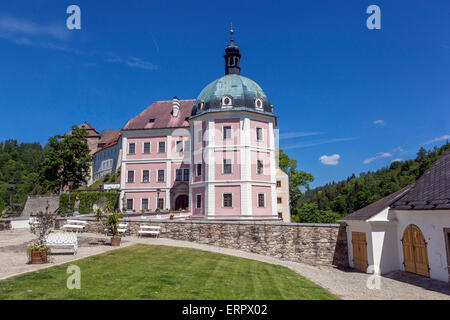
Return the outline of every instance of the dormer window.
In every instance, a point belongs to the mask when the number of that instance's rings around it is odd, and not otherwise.
[[[155,118],[150,118],[149,121],[149,123],[151,123],[155,122]]]
[[[257,109],[261,109],[263,108],[263,104],[262,100],[258,98],[258,99],[255,100],[255,106]]]
[[[199,110],[203,110],[204,104],[204,102],[199,102],[198,104],[198,108]]]
[[[223,96],[222,99],[222,107],[231,107],[232,105],[232,98],[228,96]]]

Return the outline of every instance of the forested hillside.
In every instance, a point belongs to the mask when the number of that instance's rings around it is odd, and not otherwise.
[[[298,200],[297,206],[291,207],[291,214],[294,221],[307,222],[333,222],[339,218],[349,214],[378,200],[416,181],[438,158],[445,150],[450,149],[450,145],[448,142],[440,148],[436,147],[428,151],[423,148],[419,150],[415,159],[403,161],[398,161],[392,162],[390,166],[382,168],[374,172],[361,173],[358,177],[354,174],[346,179],[338,182],[333,182],[317,188],[306,191],[301,199]]]

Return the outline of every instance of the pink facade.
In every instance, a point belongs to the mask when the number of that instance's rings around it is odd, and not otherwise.
[[[145,191],[143,192],[126,192],[126,199],[133,199],[133,209],[135,212],[139,212],[143,209],[142,206],[142,199],[148,199],[148,205],[149,209],[144,211],[153,211],[156,209],[157,203],[157,192],[155,191]],[[159,195],[159,197],[164,199],[164,208],[166,207],[165,192],[161,191]]]
[[[221,146],[240,145],[240,118],[232,118],[230,119],[214,119],[215,137],[215,146]],[[231,127],[231,137],[224,139],[224,133],[225,127]]]
[[[241,176],[241,166],[240,151],[236,150],[229,150],[225,151],[214,151],[214,161],[215,161],[214,165],[215,171],[215,180],[240,180]],[[224,160],[231,160],[231,173],[225,173]]]
[[[269,126],[268,122],[250,119],[250,133],[251,145],[255,146],[260,147],[268,148],[270,143],[269,138]],[[260,139],[257,139],[257,128],[261,130],[261,134]]]
[[[252,188],[252,208],[253,214],[258,215],[268,215],[272,214],[272,203],[271,188],[268,186],[257,186],[253,185]],[[259,199],[260,195],[263,195],[264,199],[264,205],[260,207]]]
[[[193,206],[192,211],[193,215],[204,215],[205,213],[205,188],[203,187],[199,187],[195,188],[192,188],[192,202]],[[201,198],[200,208],[198,208],[197,197],[200,196]]]
[[[127,143],[125,147],[127,151],[127,159],[130,160],[155,159],[165,159],[167,156],[167,136],[153,136],[151,137],[131,137],[127,139]],[[150,143],[150,153],[144,153],[144,143],[148,142]],[[159,142],[165,142],[165,152],[159,152]],[[130,146],[131,142],[135,144],[135,153],[130,153]]]
[[[241,185],[234,185],[230,186],[226,185],[224,186],[215,186],[215,215],[241,215]],[[232,194],[232,207],[225,207],[223,201],[224,194]]]
[[[271,178],[270,165],[271,160],[270,159],[270,152],[255,151],[251,151],[251,174],[252,180],[260,181],[264,181],[268,182]],[[258,162],[263,165],[262,166],[262,171],[258,171]]]
[[[123,170],[125,170],[125,178],[126,176],[125,185],[128,188],[150,188],[148,187],[160,188],[166,186],[167,175],[166,162],[151,162],[149,163],[127,163],[123,166]],[[149,182],[143,182],[143,170],[149,170]],[[158,180],[158,170],[164,170],[164,181],[160,182]],[[134,182],[128,182],[128,172],[133,170],[134,174]]]

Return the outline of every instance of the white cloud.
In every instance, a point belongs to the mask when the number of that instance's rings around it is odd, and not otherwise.
[[[317,135],[324,134],[321,132],[290,132],[286,133],[283,133],[279,135],[280,140],[281,139],[285,139],[301,137]]]
[[[372,122],[374,123],[373,124],[382,126],[386,125],[386,124],[385,120],[376,120]]]
[[[391,157],[392,155],[391,153],[387,152],[380,152],[376,154],[376,156],[366,159],[362,162],[365,164],[368,164],[374,161],[375,160],[383,158]]]
[[[398,161],[402,161],[404,159],[400,158],[396,158],[390,161],[392,162],[390,163]]]
[[[290,145],[282,147],[281,149],[285,150],[290,149],[301,148],[326,144],[337,142],[348,141],[355,140],[359,138],[353,137],[349,137],[347,138],[338,138],[326,140],[322,140],[309,142],[304,142]]]
[[[320,160],[322,164],[327,165],[337,165],[340,158],[340,155],[338,154],[334,154],[329,156],[325,155],[323,155],[318,159]]]
[[[450,135],[448,134],[446,134],[441,137],[435,138],[431,140],[424,143],[422,144],[425,145],[441,141],[450,140]]]
[[[106,59],[105,61],[107,62],[114,63],[122,63],[128,66],[132,67],[136,67],[141,69],[150,70],[157,70],[158,68],[159,67],[150,62],[142,60],[136,57],[132,57],[124,58],[118,56],[114,56],[116,57]]]
[[[60,40],[68,37],[69,33],[65,26],[65,24],[61,23],[62,24],[41,25],[30,21],[6,15],[2,15],[0,18],[0,32],[4,37],[16,35],[43,36],[49,36]]]

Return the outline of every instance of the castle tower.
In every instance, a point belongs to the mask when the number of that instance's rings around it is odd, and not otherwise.
[[[191,211],[194,217],[213,219],[277,219],[275,157],[274,127],[276,126],[276,118],[273,113],[273,109],[265,93],[257,83],[246,77],[240,75],[240,64],[241,56],[239,48],[234,42],[233,35],[235,31],[231,30],[230,44],[225,49],[225,75],[207,85],[200,93],[195,102],[189,119],[191,134],[191,168],[192,178],[190,188]]]

